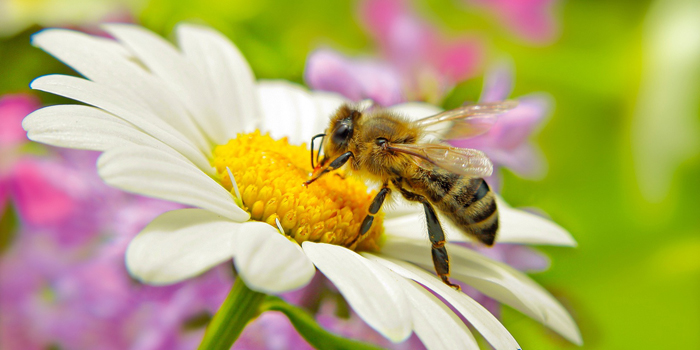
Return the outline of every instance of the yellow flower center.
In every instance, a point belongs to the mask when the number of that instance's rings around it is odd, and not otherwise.
[[[312,171],[310,164],[310,152],[306,145],[296,146],[290,145],[286,138],[275,140],[266,134],[262,135],[257,131],[249,134],[240,134],[226,144],[217,146],[214,151],[213,165],[217,170],[220,183],[235,196],[235,192],[228,174],[227,167],[231,170],[240,192],[243,208],[249,212],[253,220],[266,222],[276,227],[275,219],[279,219],[286,235],[300,243],[304,241],[322,242],[340,245],[356,250],[379,250],[378,240],[383,230],[383,213],[378,213],[375,217],[372,227],[363,237],[358,237],[361,223],[367,214],[369,206],[377,191],[369,193],[366,186],[361,180],[351,177],[345,177],[339,172],[327,174],[307,187],[302,183],[310,178]]]

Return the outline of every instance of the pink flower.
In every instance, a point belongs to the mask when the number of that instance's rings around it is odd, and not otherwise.
[[[57,222],[68,216],[74,209],[74,203],[68,194],[62,191],[56,184],[51,182],[51,168],[53,164],[32,159],[21,159],[14,164],[7,177],[3,179],[16,206],[21,217],[28,222],[38,225],[45,225]]]
[[[474,38],[464,36],[459,38],[450,39],[415,15],[406,1],[402,0],[369,0],[363,2],[360,9],[361,20],[378,43],[380,51],[393,63],[406,70],[427,69],[435,70],[447,83],[453,83],[464,80],[472,76],[476,71],[481,54],[481,44]]]
[[[311,54],[307,62],[305,77],[307,84],[315,89],[338,92],[353,100],[369,98],[385,106],[412,100],[439,101],[459,82],[471,77],[477,72],[482,57],[482,45],[476,37],[464,36],[450,39],[414,14],[407,3],[401,0],[371,0],[363,2],[360,8],[361,19],[370,34],[376,40],[382,59],[372,58],[349,59],[328,49],[318,50]]]
[[[465,0],[465,2],[486,8],[495,14],[504,26],[508,27],[513,33],[519,37],[534,43],[544,44],[550,42],[555,39],[558,33],[558,26],[553,14],[553,8],[556,0]]]
[[[0,96],[0,213],[4,213],[7,203],[11,200],[16,206],[20,216],[24,220],[33,224],[40,225],[50,224],[62,220],[73,210],[73,202],[70,197],[57,186],[58,179],[52,180],[51,164],[32,158],[23,158],[21,149],[28,141],[21,125],[22,119],[40,106],[38,100],[31,95],[17,94]]]
[[[5,148],[19,145],[28,141],[26,134],[21,125],[22,119],[28,114],[37,109],[40,105],[39,101],[33,96],[25,94],[16,94],[12,95],[5,95],[0,98],[0,148]]]

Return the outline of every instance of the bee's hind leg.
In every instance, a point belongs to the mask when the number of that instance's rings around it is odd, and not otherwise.
[[[428,229],[429,236],[432,246],[431,252],[434,265],[437,274],[442,280],[446,284],[458,290],[461,290],[460,286],[450,282],[449,278],[450,270],[449,257],[445,247],[445,239],[444,232],[440,224],[437,216],[431,204],[424,200],[422,203],[424,207]]]
[[[462,290],[460,286],[450,282],[449,278],[450,270],[449,257],[445,247],[446,242],[443,230],[433,207],[425,197],[400,188],[402,195],[408,200],[421,202],[424,208],[428,229],[429,238],[431,242],[432,246],[431,252],[434,265],[437,274],[442,280],[446,284],[458,290]]]

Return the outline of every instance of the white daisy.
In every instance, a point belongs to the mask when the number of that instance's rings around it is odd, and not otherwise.
[[[434,274],[422,209],[407,204],[388,209],[382,225],[381,217],[355,251],[337,244],[347,242],[343,232],[352,231],[372,198],[357,180],[329,176],[317,187],[320,193],[301,193],[301,182],[294,177],[308,164],[308,149],[300,145],[325,128],[329,115],[345,101],[338,95],[308,91],[297,85],[279,81],[257,82],[243,56],[224,36],[207,28],[183,24],[177,27],[178,48],[141,27],[130,25],[106,25],[105,30],[115,37],[116,41],[60,29],[45,30],[33,36],[33,43],[81,73],[86,79],[54,74],[35,79],[31,87],[88,104],[50,106],[30,114],[23,123],[30,139],[57,146],[104,151],[98,162],[99,173],[108,184],[131,192],[183,203],[200,209],[175,210],[159,216],[131,242],[125,259],[131,275],[149,284],[171,284],[194,276],[232,258],[238,274],[251,289],[266,293],[278,293],[296,289],[308,283],[317,268],[332,281],[359,316],[388,339],[399,343],[414,331],[429,349],[478,348],[476,340],[455,312],[463,316],[495,349],[518,349],[518,343],[494,316],[465,294],[446,286]],[[581,344],[580,332],[569,314],[550,294],[521,272],[460,246],[448,243],[453,279],[459,280],[539,321],[575,343]],[[565,230],[545,219],[511,208],[501,201],[499,242],[574,246],[575,242]],[[424,104],[410,103],[395,109],[414,118],[434,114],[437,108]],[[456,242],[469,239],[443,220],[449,241]],[[268,223],[279,217],[287,236]],[[230,181],[231,174],[238,184],[240,196]]]

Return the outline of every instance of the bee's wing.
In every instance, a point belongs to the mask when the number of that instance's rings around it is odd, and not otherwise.
[[[442,168],[453,173],[470,177],[486,177],[491,175],[493,171],[493,165],[489,159],[483,152],[473,149],[460,148],[437,144],[390,144],[386,147],[390,150],[407,154],[413,156],[419,166],[426,166],[426,162]]]
[[[496,121],[496,115],[509,111],[517,106],[517,101],[511,100],[504,101],[478,104],[463,106],[455,109],[449,110],[415,121],[415,124],[424,129],[434,131],[442,131],[441,139],[445,140],[465,138],[477,136],[486,132],[491,128]]]

